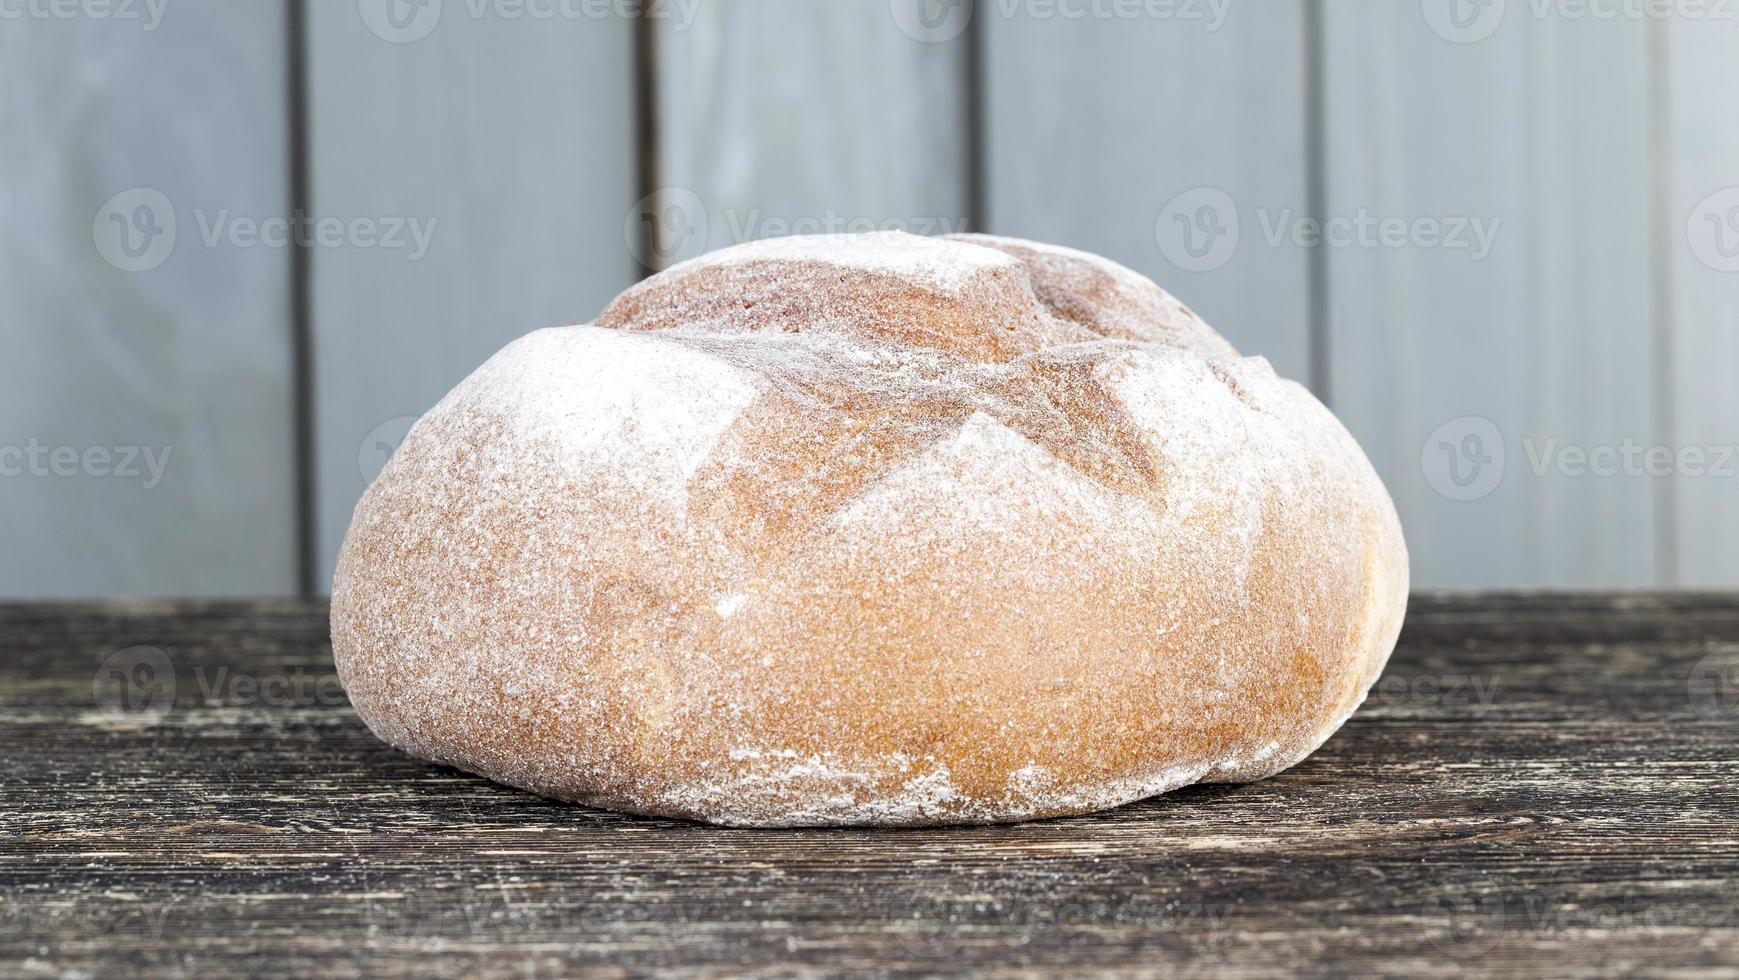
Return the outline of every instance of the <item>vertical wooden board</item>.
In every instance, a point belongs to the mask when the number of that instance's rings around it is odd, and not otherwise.
[[[990,230],[1074,246],[1107,255],[1149,276],[1197,310],[1245,353],[1265,355],[1282,375],[1310,383],[1310,255],[1288,238],[1273,242],[1267,229],[1310,211],[1305,0],[1252,4],[1217,2],[1162,5],[1009,4],[984,0],[976,5],[984,44],[985,193]],[[1063,9],[1134,12],[1135,16],[1064,18]]]
[[[1639,476],[1578,474],[1563,450],[1650,443],[1654,426],[1646,23],[1535,15],[1534,5],[1496,5],[1497,22],[1476,21],[1463,33],[1435,5],[1379,0],[1324,3],[1326,215],[1482,220],[1492,247],[1453,248],[1410,233],[1401,247],[1333,247],[1326,249],[1330,364],[1337,411],[1370,454],[1402,511],[1418,586],[1618,586],[1656,583],[1656,484]]]
[[[1739,585],[1739,479],[1731,453],[1739,446],[1739,261],[1739,45],[1739,29],[1731,20],[1676,19],[1664,23],[1670,127],[1669,164],[1663,195],[1665,260],[1663,266],[1673,318],[1670,403],[1675,449],[1694,448],[1707,453],[1701,464],[1691,457],[1673,479],[1676,503],[1677,583],[1684,586],[1729,588]]]
[[[320,218],[406,221],[405,247],[314,246],[311,258],[318,528],[317,586],[326,589],[355,502],[415,418],[506,343],[536,328],[590,321],[638,272],[624,229],[636,195],[632,19],[594,15],[599,5],[546,5],[554,19],[532,19],[527,6],[452,2],[411,7],[388,0],[307,4],[312,211]],[[421,228],[426,246],[417,244],[411,228]]]
[[[657,22],[657,193],[646,209],[658,222],[645,265],[657,269],[713,248],[783,234],[897,228],[922,235],[970,229],[966,172],[969,164],[965,35],[944,22],[934,31],[915,19],[920,0],[820,3],[809,0],[768,0],[752,3],[694,0],[691,17]]]
[[[231,219],[283,216],[288,206],[284,7],[277,1],[176,0],[171,5],[17,5],[0,23],[0,326],[6,349],[0,371],[0,598],[284,594],[295,589],[294,444],[290,385],[289,258],[286,249],[237,244],[227,235]],[[158,456],[159,475],[126,454],[148,447]],[[32,446],[63,453],[30,459]]]

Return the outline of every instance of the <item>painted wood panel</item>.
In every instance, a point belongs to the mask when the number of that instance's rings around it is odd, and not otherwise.
[[[1656,440],[1653,329],[1647,23],[1538,15],[1533,5],[1492,5],[1475,21],[1448,20],[1449,4],[1335,0],[1324,9],[1326,215],[1342,219],[1401,219],[1406,233],[1326,248],[1329,355],[1337,411],[1370,454],[1401,508],[1419,586],[1650,585],[1659,581],[1665,549],[1655,530],[1664,506],[1657,480],[1595,473],[1612,461],[1594,454]],[[1451,242],[1450,222],[1466,222],[1464,235]]]
[[[1720,20],[1574,17],[1564,5],[1492,4],[1457,22],[1450,1],[1284,0],[1271,4],[1106,5],[1078,19],[1046,4],[684,0],[651,21],[656,126],[648,176],[661,192],[640,204],[632,20],[576,4],[541,20],[511,4],[308,3],[312,197],[312,300],[317,491],[316,586],[324,589],[353,502],[413,419],[505,342],[537,326],[588,319],[643,270],[750,237],[891,224],[930,234],[967,226],[1098,250],[1153,276],[1282,373],[1318,384],[1376,462],[1403,512],[1419,585],[1730,585],[1739,580],[1737,481],[1715,474],[1631,472],[1628,446],[1721,452],[1739,442],[1739,195],[1739,35]],[[297,587],[290,256],[269,225],[290,210],[284,3],[181,0],[133,7],[139,17],[0,17],[0,324],[13,356],[0,362],[0,514],[8,547],[32,560],[0,563],[0,597],[277,594]],[[1314,65],[1323,88],[1321,198],[1313,198],[1309,90]],[[1322,307],[1327,375],[1312,379],[1312,304]],[[1336,219],[1329,243],[1312,247],[1310,217]],[[968,41],[981,44],[975,113]],[[1383,218],[1406,226],[1396,244],[1384,242]],[[1615,453],[1619,473],[1599,475],[1600,452]],[[974,188],[973,119],[984,137]]]
[[[1668,177],[1661,200],[1665,255],[1661,267],[1674,326],[1668,342],[1674,375],[1664,404],[1672,419],[1673,449],[1703,453],[1675,458],[1677,584],[1689,587],[1732,587],[1739,582],[1739,477],[1734,471],[1733,447],[1739,447],[1739,275],[1739,107],[1739,30],[1731,20],[1680,19],[1663,23],[1666,90],[1669,101]]]
[[[284,5],[274,1],[177,0],[173,5],[16,5],[0,23],[0,326],[6,353],[0,360],[0,597],[284,595],[296,587],[288,252],[250,239],[248,224],[283,216],[288,208]]]
[[[660,268],[707,250],[748,240],[797,233],[897,228],[924,235],[975,229],[969,222],[966,42],[960,9],[930,23],[920,19],[922,0],[833,3],[793,0],[735,3],[697,0],[690,21],[675,17],[656,23],[657,193],[644,209],[656,232],[645,255],[647,267]]]
[[[624,232],[636,194],[632,19],[598,14],[600,5],[558,5],[554,19],[535,19],[516,6],[448,3],[411,8],[368,2],[308,4],[312,207],[318,218],[379,222],[380,242],[373,244],[344,232],[313,248],[312,269],[318,496],[317,586],[324,591],[355,502],[415,418],[507,342],[536,328],[591,320],[614,294],[637,279],[637,263]],[[383,237],[389,225],[400,230],[390,246]]]
[[[992,231],[1065,244],[1105,254],[1143,272],[1188,303],[1246,353],[1265,355],[1284,376],[1310,382],[1310,255],[1285,232],[1292,221],[1309,213],[1305,0],[1279,0],[1264,4],[1070,5],[978,3],[983,36],[986,223]],[[1126,11],[1133,16],[1064,17],[1064,8]]]

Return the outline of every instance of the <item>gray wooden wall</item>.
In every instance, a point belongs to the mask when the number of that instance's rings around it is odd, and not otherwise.
[[[140,0],[130,5],[38,6],[0,23],[0,465],[0,597],[251,595],[324,590],[352,504],[415,416],[510,338],[544,325],[587,320],[646,270],[749,237],[873,226],[937,233],[968,227],[1059,242],[1107,254],[1158,279],[1244,348],[1319,391],[1368,450],[1400,506],[1420,586],[1736,586],[1739,578],[1739,137],[1739,16],[1720,4],[1636,5],[1446,0],[978,0],[662,0],[635,17],[623,1]],[[326,223],[300,244],[273,237],[271,220],[303,212]]]

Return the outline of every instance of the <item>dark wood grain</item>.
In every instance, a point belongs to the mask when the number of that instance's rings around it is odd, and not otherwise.
[[[1419,596],[1385,679],[1352,722],[1306,763],[1261,784],[1195,788],[1098,816],[1006,827],[894,831],[746,831],[619,816],[547,801],[394,753],[364,729],[333,682],[324,606],[301,603],[0,606],[0,975],[235,974],[727,975],[1154,974],[1186,975],[1527,973],[1531,974],[1736,975],[1739,953],[1739,596]],[[162,652],[174,680],[112,672],[156,655],[120,652],[142,645]]]

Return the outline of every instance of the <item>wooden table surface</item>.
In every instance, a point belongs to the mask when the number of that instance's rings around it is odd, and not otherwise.
[[[1418,595],[1398,651],[1364,709],[1311,760],[1260,784],[1189,789],[1097,816],[1015,826],[904,831],[748,831],[627,817],[556,803],[402,756],[372,738],[349,708],[332,674],[324,605],[303,603],[0,605],[0,975],[247,974],[623,975],[1250,974],[1458,973],[1739,975],[1739,596]]]

